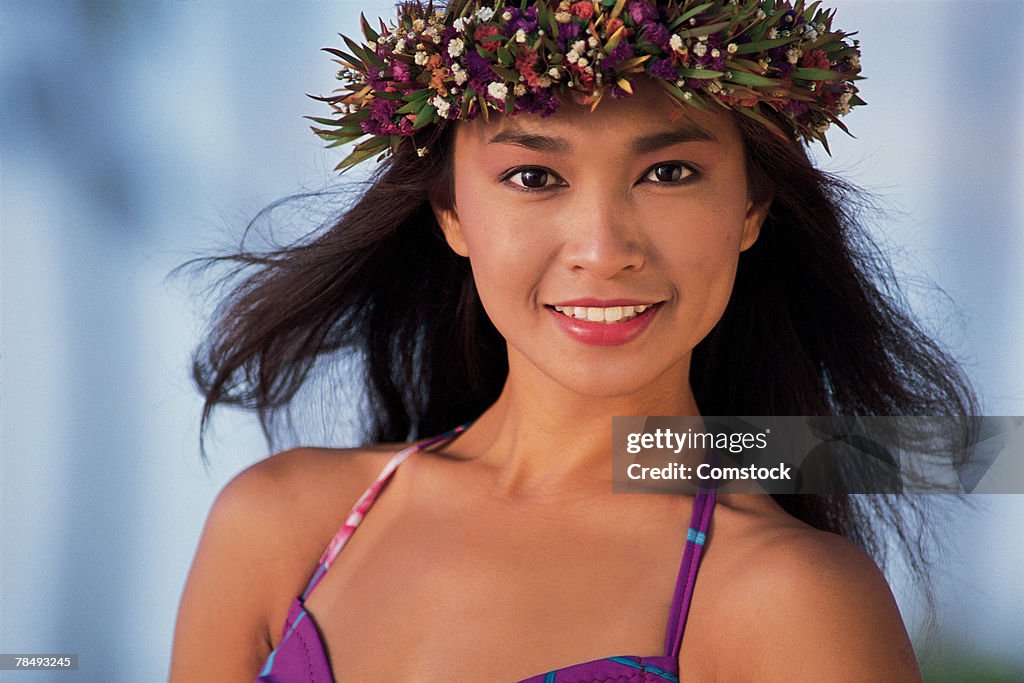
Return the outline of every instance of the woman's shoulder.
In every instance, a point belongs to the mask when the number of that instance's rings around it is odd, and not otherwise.
[[[248,467],[225,485],[211,507],[182,597],[172,659],[172,680],[232,680],[256,670],[276,642],[292,601],[301,593],[314,571],[319,557],[363,491],[374,481],[391,456],[405,444],[383,445],[350,449],[300,448],[275,454]],[[224,658],[224,648],[235,654]]]
[[[294,558],[295,564],[304,568],[315,562],[362,493],[373,483],[392,456],[406,444],[379,444],[349,449],[303,447],[277,453],[254,464],[235,476],[218,495],[211,516],[219,514],[234,520],[233,526],[259,528],[258,545],[276,558]],[[288,573],[290,562],[282,561],[282,568]],[[283,583],[294,583],[295,579],[289,581],[282,577]],[[255,544],[255,535],[247,534]]]
[[[916,661],[895,600],[881,570],[868,554],[844,537],[810,527],[784,512],[766,496],[722,505],[716,512],[713,542],[719,551],[715,596],[720,617],[730,622],[733,641],[723,647],[740,647],[747,657],[730,659],[739,667],[754,667],[749,671],[735,671],[737,678],[762,677],[767,670],[773,679],[798,680],[808,677],[842,680],[919,680]]]

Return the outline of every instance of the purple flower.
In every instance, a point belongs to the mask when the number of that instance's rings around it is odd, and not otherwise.
[[[381,69],[374,67],[369,67],[367,71],[367,81],[373,90],[386,90],[388,83],[387,79]]]
[[[567,43],[576,40],[582,27],[578,24],[571,21],[567,23],[560,23],[558,26],[558,35],[559,47],[562,52],[566,52]]]
[[[627,12],[635,24],[639,25],[646,20],[658,20],[658,12],[656,6],[646,0],[634,0],[628,5]]]
[[[379,98],[374,98],[369,105],[370,113],[370,118],[363,121],[360,126],[364,132],[377,136],[396,135],[408,136],[412,134],[412,124],[407,118],[403,117],[395,124],[394,117],[400,106],[400,102]]]
[[[654,61],[649,68],[649,74],[654,77],[666,80],[674,81],[678,75],[677,70],[673,63],[672,59],[668,58]]]
[[[792,100],[783,107],[783,110],[791,115],[795,118],[798,118],[806,114],[810,110],[810,106],[805,102],[797,100]]]
[[[610,53],[606,57],[601,64],[602,70],[613,70],[622,62],[633,57],[635,53],[633,47],[627,42],[623,41]]]
[[[643,25],[644,30],[642,34],[643,38],[649,42],[660,47],[667,52],[671,52],[670,39],[671,41],[671,34],[665,26],[659,23],[649,22]]]
[[[398,60],[392,62],[391,70],[393,79],[398,82],[407,82],[411,80],[411,70],[408,64]]]
[[[469,85],[478,92],[485,92],[488,84],[495,80],[495,75],[491,68],[491,61],[486,58],[481,56],[474,48],[466,52],[465,58],[466,68],[469,75]]]
[[[534,31],[538,28],[537,15],[537,7],[530,7],[525,12],[517,8],[510,8],[506,10],[513,17],[506,24],[504,31],[506,37],[512,37],[518,30],[522,30],[527,33]]]
[[[538,114],[542,117],[546,117],[552,114],[558,109],[561,104],[561,100],[549,89],[538,89],[522,97],[516,99],[515,108],[516,113],[526,112],[534,114]]]

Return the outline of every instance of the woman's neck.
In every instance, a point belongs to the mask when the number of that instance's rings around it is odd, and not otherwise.
[[[661,376],[655,384],[616,396],[598,396],[586,395],[553,381],[533,366],[517,362],[511,357],[509,377],[499,398],[452,447],[451,451],[491,469],[493,494],[511,497],[559,497],[588,490],[607,492],[611,485],[612,417],[631,415],[700,415],[688,379],[688,363]]]

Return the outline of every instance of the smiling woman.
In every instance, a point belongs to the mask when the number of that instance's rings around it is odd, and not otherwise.
[[[824,141],[825,129],[855,105],[859,51],[824,10],[781,2],[528,1],[512,3],[460,0],[442,9],[406,2],[394,27],[364,28],[366,41],[337,51],[343,85],[330,101],[335,118],[317,119],[319,135],[338,143],[363,138],[341,165],[342,169],[379,154],[385,162],[358,203],[309,240],[265,254],[236,253],[241,277],[196,357],[196,377],[210,410],[223,403],[257,409],[269,431],[314,369],[346,350],[358,352],[366,369],[367,446],[348,450],[304,448],[281,453],[251,467],[226,486],[211,512],[180,606],[171,677],[174,681],[295,681],[918,680],[920,675],[896,605],[877,565],[886,537],[918,538],[911,501],[833,496],[611,494],[612,415],[957,415],[973,413],[974,396],[949,358],[878,288],[885,274],[854,218],[857,198],[843,183],[813,168],[800,141]],[[902,548],[913,569],[922,571],[920,548],[905,540]]]

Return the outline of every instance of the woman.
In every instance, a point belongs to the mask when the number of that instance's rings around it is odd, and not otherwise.
[[[462,0],[442,10],[407,3],[394,29],[365,27],[366,43],[338,50],[343,86],[317,132],[336,144],[367,136],[340,166],[391,155],[361,199],[322,234],[289,249],[234,257],[252,268],[225,305],[195,368],[208,405],[239,404],[258,409],[268,430],[313,370],[354,350],[367,367],[369,442],[441,436],[414,444],[390,443],[347,450],[304,448],[275,455],[243,472],[222,491],[211,513],[182,599],[170,678],[177,680],[595,681],[600,680],[918,680],[920,676],[897,606],[875,562],[886,524],[905,539],[900,502],[842,496],[612,495],[609,467],[612,415],[970,414],[974,399],[954,366],[878,289],[879,267],[857,231],[846,186],[814,169],[797,139],[823,141],[826,126],[855,105],[859,52],[824,11],[778,3],[604,1],[498,3]],[[920,570],[920,552],[908,544],[910,564]]]

